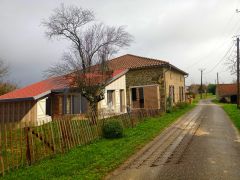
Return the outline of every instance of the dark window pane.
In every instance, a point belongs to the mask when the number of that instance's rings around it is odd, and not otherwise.
[[[131,89],[132,93],[132,101],[136,101],[137,99],[137,95],[136,91],[137,93],[136,88],[133,88]]]
[[[52,116],[51,115],[51,100],[52,99],[48,98],[46,100],[46,115]]]
[[[72,104],[73,108],[73,114],[80,114],[81,112],[80,105],[81,107],[81,99],[80,95],[74,95],[73,98],[73,106]]]
[[[115,91],[111,90],[108,90],[107,93],[107,102],[108,106],[113,106],[113,92]]]
[[[144,94],[142,86],[141,88],[138,88],[139,94],[139,99],[142,100],[144,99]]]

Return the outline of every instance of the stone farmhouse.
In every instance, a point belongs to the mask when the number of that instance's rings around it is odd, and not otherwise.
[[[187,73],[168,62],[160,60],[127,54],[108,61],[107,65],[112,71],[111,77],[105,87],[105,99],[99,102],[98,109],[115,113],[115,114],[126,113],[128,107],[132,110],[142,109],[159,109],[165,112],[167,97],[170,96],[174,104],[176,103],[185,101],[185,80]],[[5,122],[14,122],[18,121],[25,122],[33,122],[38,123],[43,121],[48,122],[57,117],[68,115],[81,115],[87,113],[88,109],[88,101],[78,92],[72,92],[65,81],[60,77],[56,77],[41,81],[1,96],[0,97],[0,121]]]

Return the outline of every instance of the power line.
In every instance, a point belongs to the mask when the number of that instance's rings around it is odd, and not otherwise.
[[[220,42],[219,41],[218,45],[205,55],[205,56],[198,58],[197,59],[194,63],[186,67],[187,70],[189,68],[195,66],[203,62],[204,61],[208,60],[207,59],[206,57],[207,57],[213,53],[213,51],[214,53],[216,49],[218,50],[220,48],[225,44],[226,40],[224,40]],[[233,29],[232,27],[230,31],[228,31],[232,34],[234,34],[238,33],[239,29],[240,31],[240,23],[238,20],[238,22],[234,24]],[[235,16],[236,18],[236,12],[238,11],[234,12],[224,27],[223,34],[222,36],[225,36],[226,32],[226,28],[229,26],[232,21]],[[202,59],[204,59],[203,61],[199,61]],[[237,2],[238,4],[238,1]]]
[[[226,57],[229,53],[231,51],[230,55],[232,53],[234,45],[234,42],[226,52],[222,58],[218,61],[216,65],[215,64],[213,68],[210,68],[212,69],[205,73],[208,74],[214,70],[223,60],[225,60]]]
[[[240,86],[239,71],[239,37],[237,37],[237,107],[239,110],[240,106]]]
[[[204,61],[208,60],[207,56],[208,58],[212,53],[217,52],[215,50],[220,48],[227,43],[224,43],[227,41],[225,40],[220,44],[218,45],[220,46],[218,46],[214,49],[206,54],[206,55],[199,58],[197,58],[197,60],[195,62],[185,68],[187,69],[193,67],[203,62]],[[203,59],[205,60],[202,60]],[[203,61],[200,61],[201,60]]]

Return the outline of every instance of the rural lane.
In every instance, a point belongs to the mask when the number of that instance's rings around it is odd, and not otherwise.
[[[127,160],[124,164],[107,176],[106,179],[123,180],[130,180],[173,179],[229,179],[240,179],[240,141],[239,134],[226,114],[220,107],[214,104],[209,100],[202,100],[197,107],[182,117],[138,152]]]

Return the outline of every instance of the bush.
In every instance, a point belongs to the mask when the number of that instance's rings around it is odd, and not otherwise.
[[[167,98],[166,107],[167,105],[166,110],[167,113],[171,113],[173,110],[172,98],[170,96]]]
[[[187,107],[188,105],[188,103],[184,102],[180,102],[176,104],[176,107],[180,109],[183,109]]]
[[[110,139],[115,138],[121,138],[123,135],[123,128],[122,124],[118,121],[114,120],[109,120],[111,121],[106,121],[108,122],[104,123],[102,130],[103,134],[103,137]]]

